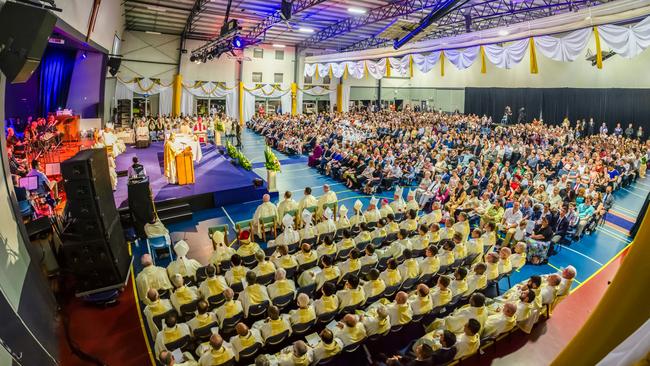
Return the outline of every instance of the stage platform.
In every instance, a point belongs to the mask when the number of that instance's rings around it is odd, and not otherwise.
[[[182,186],[168,184],[164,174],[163,142],[154,142],[146,149],[137,149],[133,146],[127,146],[127,151],[116,158],[116,168],[118,172],[127,170],[132,163],[133,156],[137,156],[141,164],[144,165],[150,180],[150,185],[156,205],[188,204],[192,211],[196,211],[230,204],[258,200],[268,191],[265,180],[260,188],[253,187],[253,180],[260,177],[253,171],[248,171],[231,163],[226,155],[221,155],[215,146],[210,144],[202,144],[203,159],[195,165],[196,184]],[[127,176],[118,177],[118,186],[114,194],[115,203],[118,208],[128,207]]]

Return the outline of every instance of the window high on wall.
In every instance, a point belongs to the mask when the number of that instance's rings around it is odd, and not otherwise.
[[[275,50],[275,59],[278,60],[284,60],[284,55],[285,57],[284,50]]]
[[[253,57],[256,58],[262,59],[264,54],[264,50],[260,48],[254,48],[253,51]]]
[[[283,73],[274,73],[274,82],[277,83],[282,83],[283,81]]]
[[[263,78],[263,76],[262,72],[253,72],[252,75],[252,82],[259,83],[261,83]]]

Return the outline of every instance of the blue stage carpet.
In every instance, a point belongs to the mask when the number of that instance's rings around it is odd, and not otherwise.
[[[182,186],[168,184],[164,175],[163,160],[163,142],[155,142],[145,149],[137,149],[132,146],[127,146],[127,151],[116,158],[116,167],[118,171],[127,170],[132,163],[132,157],[137,156],[140,162],[146,168],[155,202],[159,202],[190,197],[210,193],[214,194],[215,204],[223,204],[232,203],[238,200],[244,201],[259,198],[266,192],[265,188],[255,190],[252,186],[253,179],[260,178],[254,171],[248,171],[238,166],[231,164],[227,157],[221,155],[213,145],[202,145],[203,156],[201,161],[195,164],[195,184]],[[118,188],[114,193],[114,197],[117,207],[123,207],[128,206],[127,177],[119,177],[118,182]]]

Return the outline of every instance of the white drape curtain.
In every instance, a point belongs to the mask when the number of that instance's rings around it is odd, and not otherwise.
[[[166,88],[159,93],[159,104],[158,102],[159,110],[159,116],[166,115],[171,115],[172,111],[173,95],[173,88]]]
[[[613,25],[605,25],[598,27],[599,34],[602,40],[614,51],[619,55],[625,58],[631,58],[636,56],[650,46],[650,16],[642,21],[630,27]]]
[[[436,51],[427,55],[417,54],[412,55],[413,59],[414,67],[418,69],[421,73],[428,73],[435,65],[439,61],[440,57],[440,51]]]
[[[479,54],[480,50],[480,46],[476,46],[463,49],[444,50],[445,55],[448,60],[460,70],[466,69],[472,65],[476,59]]]
[[[313,76],[317,68],[320,75],[327,75],[331,69],[335,77],[340,77],[346,68],[349,76],[358,79],[363,78],[366,74],[366,68],[369,75],[376,79],[382,79],[386,74],[386,62],[390,63],[391,75],[406,76],[410,74],[410,61],[412,57],[413,66],[423,73],[429,73],[440,60],[441,51],[437,50],[427,54],[417,53],[401,57],[386,57],[376,60],[346,61],[337,63],[305,64],[305,76]],[[650,46],[650,16],[631,26],[605,25],[597,26],[601,40],[615,52],[625,58],[635,57]],[[542,55],[554,60],[568,62],[574,61],[583,53],[589,42],[592,33],[592,27],[572,31],[561,37],[547,36],[543,35],[532,37],[536,48]],[[484,45],[485,54],[488,61],[500,68],[508,69],[521,62],[525,56],[530,42],[528,37],[507,43],[504,47],[494,44]],[[446,58],[459,69],[466,69],[474,63],[480,53],[480,39],[474,45],[461,49],[444,50]]]
[[[508,45],[503,47],[496,45],[488,45],[484,46],[485,53],[487,58],[491,63],[500,68],[510,69],[515,65],[522,61],[528,49],[529,39],[524,39],[515,41]]]
[[[244,114],[244,122],[246,122],[253,118],[255,114],[255,98],[257,97],[267,99],[280,99],[281,105],[282,113],[291,113],[291,89],[290,85],[282,84],[277,88],[270,84],[265,84],[258,88],[256,84],[244,84],[244,96],[243,100]]]
[[[117,80],[116,85],[115,98],[116,100],[120,100],[125,99],[132,100],[133,98],[133,94],[134,94],[132,89],[128,87],[118,79]]]
[[[186,116],[190,116],[194,114],[194,96],[188,91],[184,88],[182,89],[181,98],[181,114],[185,115]]]
[[[350,91],[351,89],[350,85],[345,85],[345,83],[342,87],[342,112],[349,112],[350,95]]]
[[[386,74],[387,65],[387,61],[385,58],[378,61],[366,61],[366,65],[369,75],[376,79],[380,79],[384,77]]]
[[[410,76],[410,60],[412,56],[408,55],[401,58],[389,58],[390,65],[391,69],[391,76],[407,77]]]
[[[125,87],[130,90],[134,93],[150,95],[158,94],[163,90],[171,88],[171,81],[160,80],[160,83],[156,83],[149,78],[143,78],[139,80],[135,80],[131,82],[126,83],[118,78],[117,84],[121,84]]]
[[[586,47],[590,39],[592,32],[591,28],[586,28],[572,32],[561,37],[546,36],[534,37],[534,41],[536,50],[546,57],[547,57],[556,61],[571,62],[578,58]]]

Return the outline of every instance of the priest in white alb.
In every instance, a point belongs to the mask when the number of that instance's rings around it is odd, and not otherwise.
[[[270,194],[264,194],[262,198],[262,203],[256,209],[253,216],[253,227],[254,233],[260,237],[263,229],[259,222],[260,219],[270,217],[277,218],[277,209],[276,205],[270,202]]]

